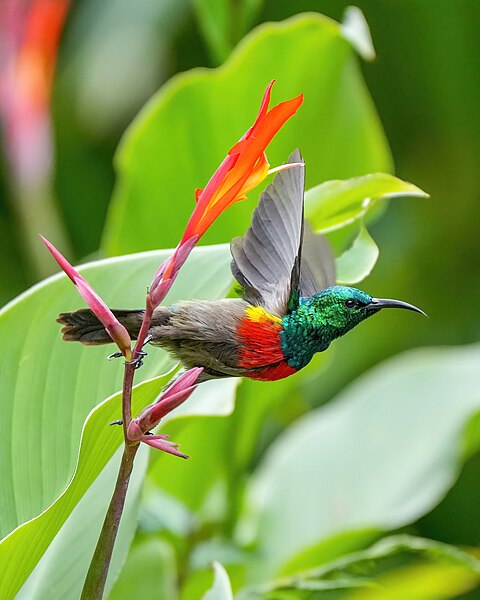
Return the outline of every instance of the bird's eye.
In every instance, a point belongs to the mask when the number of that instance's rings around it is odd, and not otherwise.
[[[351,299],[347,299],[344,303],[345,306],[350,309],[356,308],[358,305],[357,301],[353,299],[349,298]]]

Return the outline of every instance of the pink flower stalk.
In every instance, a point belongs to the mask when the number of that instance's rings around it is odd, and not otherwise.
[[[181,267],[198,241],[218,216],[234,203],[246,198],[246,194],[264,180],[269,173],[296,166],[292,164],[283,165],[270,170],[265,151],[271,140],[288,119],[293,116],[303,102],[303,94],[281,103],[268,111],[273,81],[266,88],[259,112],[253,125],[230,150],[227,156],[217,169],[203,190],[198,188],[195,192],[196,204],[181,241],[171,258],[161,265],[156,274],[150,288],[149,300],[153,308],[159,305],[170,289]]]
[[[131,360],[131,339],[126,329],[117,319],[112,312],[90,285],[73,267],[57,249],[44,237],[40,236],[43,241],[59,265],[74,284],[81,295],[97,317],[101,322],[112,339],[116,343],[120,350],[127,360]]]
[[[164,391],[155,402],[144,408],[140,415],[131,421],[127,430],[127,436],[130,441],[135,442],[142,442],[161,450],[184,458],[189,458],[177,450],[178,445],[171,442],[165,441],[169,436],[163,435],[152,435],[149,431],[159,424],[162,418],[188,399],[193,392],[197,388],[196,381],[204,368],[192,368],[185,372]]]
[[[199,237],[196,235],[179,245],[172,256],[161,264],[157,271],[151,284],[149,294],[151,302],[154,308],[161,303],[167,294],[173,284],[180,269],[183,265],[198,241]]]

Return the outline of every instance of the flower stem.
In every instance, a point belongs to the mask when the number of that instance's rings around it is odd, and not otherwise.
[[[131,406],[135,365],[133,361],[126,361],[125,366],[122,394],[122,411],[125,445],[114,491],[86,577],[81,596],[81,600],[102,600],[116,538],[124,506],[130,478],[133,469],[134,459],[139,446],[138,442],[132,443],[127,437],[127,430],[132,418]],[[141,327],[133,353],[133,359],[139,356],[150,328],[153,312],[153,308],[147,294],[146,308]]]
[[[134,458],[139,446],[135,445],[125,445],[115,488],[103,525],[95,551],[88,571],[82,592],[81,600],[98,600],[102,599],[113,550],[123,510],[131,473],[133,468]]]

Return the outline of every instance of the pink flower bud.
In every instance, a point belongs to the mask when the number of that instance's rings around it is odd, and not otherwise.
[[[125,356],[129,357],[131,350],[131,339],[125,327],[121,324],[108,307],[88,283],[73,267],[51,243],[42,236],[40,236],[43,241],[57,262],[74,284],[81,295],[94,313],[104,326],[107,332]]]
[[[196,387],[195,383],[204,368],[192,368],[184,373],[173,382],[165,391],[161,393],[157,401],[145,408],[140,415],[131,421],[127,430],[127,437],[130,441],[135,442],[139,441],[158,449],[183,458],[189,458],[185,455],[177,450],[178,444],[165,441],[169,436],[163,435],[152,435],[147,432],[157,426],[163,417],[184,402],[192,393]]]
[[[144,408],[140,415],[133,420],[141,433],[143,434],[149,431],[158,425],[162,418],[188,399],[197,386],[194,384],[203,370],[203,368],[192,368],[184,373],[172,384],[163,392],[155,402]],[[138,435],[137,429],[132,430],[132,435]],[[129,439],[135,439],[129,435]]]
[[[140,441],[143,435],[143,433],[135,419],[133,420],[132,420],[128,426],[127,431],[127,438],[131,441]]]
[[[199,237],[195,235],[179,245],[172,256],[161,264],[156,273],[153,280],[149,291],[152,303],[154,307],[158,306],[163,300],[173,284],[180,269],[185,262],[198,241]]]
[[[170,437],[167,435],[145,435],[141,438],[141,442],[160,450],[185,459],[188,459],[189,457],[178,450],[179,445],[169,441],[165,441]]]

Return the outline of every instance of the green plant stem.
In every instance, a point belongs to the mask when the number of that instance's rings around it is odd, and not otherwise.
[[[80,600],[98,600],[102,599],[115,542],[125,502],[126,495],[134,462],[134,458],[139,446],[126,444],[124,450],[114,492],[104,521],[97,545],[88,571]]]
[[[140,355],[151,324],[153,313],[153,307],[147,293],[146,308],[140,331],[132,355],[134,360],[125,362],[125,367],[122,394],[122,414],[125,445],[114,491],[86,577],[81,596],[81,600],[102,600],[115,542],[124,506],[130,478],[133,469],[134,459],[139,446],[138,442],[134,443],[128,440],[127,431],[132,418],[131,409],[134,376],[136,366],[135,361]]]

